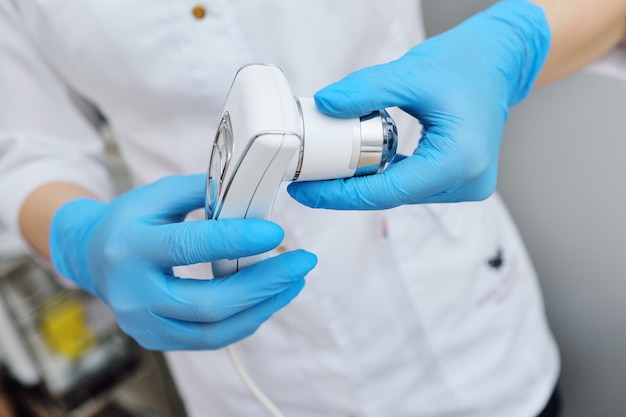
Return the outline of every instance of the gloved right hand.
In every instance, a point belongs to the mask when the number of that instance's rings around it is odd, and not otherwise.
[[[357,71],[319,91],[315,96],[316,106],[331,117],[354,118],[382,108],[397,107],[419,120],[423,128],[419,144],[411,156],[396,160],[381,174],[326,181],[296,182],[289,184],[288,191],[300,203],[316,208],[355,210],[385,209],[407,204],[440,203],[483,200],[495,191],[498,175],[500,147],[509,108],[524,99],[531,90],[550,50],[551,32],[543,8],[527,0],[503,0],[457,26],[414,47],[396,60]]]
[[[301,250],[290,252],[271,258],[226,277],[209,280],[183,279],[173,275],[172,267],[212,261],[225,258],[233,259],[265,252],[277,246],[282,241],[283,231],[277,224],[262,220],[208,220],[183,222],[187,213],[204,205],[205,175],[167,177],[149,185],[132,190],[107,203],[89,199],[79,199],[68,202],[56,212],[51,225],[50,246],[52,264],[58,272],[89,292],[101,298],[113,311],[121,328],[145,348],[156,350],[187,350],[218,349],[248,336],[275,312],[289,303],[304,286],[304,276],[316,265],[316,256]]]

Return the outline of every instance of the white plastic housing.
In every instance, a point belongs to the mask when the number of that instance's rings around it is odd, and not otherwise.
[[[269,218],[277,190],[290,162],[301,147],[300,118],[291,90],[282,72],[276,67],[261,65],[253,65],[241,69],[237,74],[224,107],[224,114],[228,116],[232,145],[230,158],[222,173],[218,193],[210,187],[216,188],[215,171],[209,168],[209,182],[207,186],[207,195],[216,197],[217,201],[207,202],[212,208],[212,213],[207,213],[208,218]],[[223,276],[255,263],[268,255],[229,260],[212,262],[214,276]],[[216,141],[224,138],[224,133],[216,137]]]
[[[359,157],[360,145],[360,122],[359,118],[343,119],[330,117],[320,112],[315,105],[313,98],[297,97],[301,111],[303,130],[302,134],[304,151],[302,157],[300,173],[296,175],[295,168],[299,161],[299,154],[295,155],[284,179],[288,181],[303,181],[320,180],[352,177],[356,170]]]

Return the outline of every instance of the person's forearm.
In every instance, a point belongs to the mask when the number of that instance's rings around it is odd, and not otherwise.
[[[47,259],[49,259],[49,237],[50,223],[56,211],[65,203],[70,200],[81,197],[94,197],[92,193],[85,189],[75,184],[62,182],[56,182],[44,185],[38,188],[29,195],[25,201],[20,212],[19,222],[22,235],[32,248]]]
[[[545,65],[537,81],[537,87],[565,77],[581,69],[613,48],[626,34],[626,0],[531,0],[543,8],[552,31],[552,45]]]

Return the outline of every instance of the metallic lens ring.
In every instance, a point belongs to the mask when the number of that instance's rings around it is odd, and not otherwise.
[[[371,113],[360,118],[361,126],[361,146],[358,167],[360,168],[376,166],[375,173],[381,173],[394,158],[397,150],[397,129],[395,123],[386,110],[382,109]]]

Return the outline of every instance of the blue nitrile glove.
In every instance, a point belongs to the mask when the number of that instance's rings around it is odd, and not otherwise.
[[[485,199],[495,191],[500,143],[509,107],[519,102],[529,93],[547,55],[550,44],[550,31],[542,8],[523,0],[506,0],[495,5],[458,26],[415,47],[396,61],[360,70],[318,92],[315,97],[318,109],[334,117],[358,117],[374,110],[396,106],[418,119],[423,125],[423,134],[414,155],[390,165],[384,174],[343,180],[289,184],[288,190],[292,197],[307,206],[340,209],[383,209],[405,204],[468,201]]]
[[[211,261],[226,258],[232,259],[264,252],[277,246],[283,238],[283,231],[277,224],[261,220],[206,220],[182,222],[188,212],[204,206],[206,175],[167,177],[152,184],[132,190],[107,203],[86,199],[73,200],[60,208],[53,218],[50,235],[51,260],[57,271],[108,304],[114,313],[121,328],[145,348],[157,350],[191,350],[220,348],[250,335],[275,312],[290,302],[304,286],[304,276],[316,265],[316,256],[304,251],[294,251],[266,260],[227,277],[210,280],[181,279],[173,275],[171,267]]]

